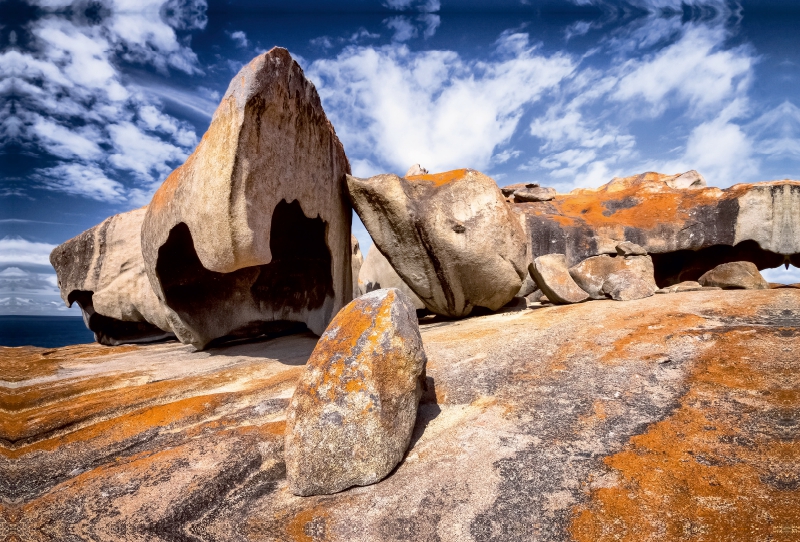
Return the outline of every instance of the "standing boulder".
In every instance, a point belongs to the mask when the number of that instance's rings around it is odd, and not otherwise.
[[[522,226],[503,197],[494,180],[474,170],[462,169],[444,173],[415,176],[405,179],[392,174],[379,175],[366,180],[347,176],[348,187],[354,207],[378,248],[403,280],[432,312],[451,317],[465,317],[477,306],[497,310],[514,297],[519,290],[525,277],[526,249]]]
[[[547,298],[554,303],[565,304],[582,302],[590,298],[589,294],[580,288],[569,274],[564,254],[550,254],[536,258],[529,266],[530,275]]]
[[[168,310],[169,322],[180,340],[203,349],[211,340],[253,336],[302,323],[319,335],[342,306],[352,298],[351,213],[343,182],[350,168],[342,146],[324,112],[317,91],[285,49],[274,48],[245,65],[231,83],[213,117],[210,127],[192,155],[164,181],[150,203],[142,229],[142,247],[145,267],[156,294]]]
[[[50,261],[56,271],[61,296],[68,307],[77,302],[87,326],[94,334],[97,342],[107,345],[150,342],[174,338],[167,316],[152,288],[145,271],[141,248],[141,227],[146,211],[146,207],[129,212],[115,215],[55,248],[50,255]]]
[[[351,487],[373,484],[387,476],[402,459],[410,442],[420,398],[425,386],[425,355],[413,303],[398,289],[382,289],[360,296],[340,311],[322,336],[307,363],[288,408],[285,438],[285,457],[289,490],[294,494],[303,496],[335,493]]]
[[[360,271],[363,265],[364,260],[358,241],[355,236],[351,235],[351,255],[352,277],[352,297],[355,298],[361,295],[358,283]]]
[[[702,275],[698,281],[702,286],[717,287],[725,289],[770,289],[769,284],[760,273],[756,265],[751,262],[743,261],[725,263],[720,265]]]
[[[651,257],[646,255],[618,256],[600,255],[588,258],[569,269],[569,273],[578,286],[585,291],[594,299],[602,299],[609,296],[615,299],[621,296],[630,301],[632,295],[651,296],[657,289],[654,274],[654,267]],[[623,282],[631,287],[635,282],[636,286],[632,289],[627,289],[625,294],[616,293]],[[621,277],[613,278],[613,284],[607,284],[617,273],[624,273]],[[631,247],[620,246],[621,253]],[[634,274],[638,279],[633,279]],[[634,250],[630,253],[639,252]]]
[[[380,289],[391,288],[395,288],[401,291],[410,298],[416,309],[424,309],[425,305],[407,284],[403,280],[392,267],[388,261],[373,243],[368,252],[367,256],[360,270],[358,277],[358,282],[359,296]]]

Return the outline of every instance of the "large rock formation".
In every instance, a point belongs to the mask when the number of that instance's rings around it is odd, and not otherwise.
[[[369,250],[359,273],[358,280],[359,295],[383,288],[395,288],[400,290],[410,298],[416,309],[424,309],[425,305],[414,292],[403,280],[397,273],[385,257],[377,248],[374,242]]]
[[[142,248],[147,273],[158,297],[168,309],[169,322],[180,340],[202,348],[214,339],[256,335],[285,328],[292,322],[304,322],[313,332],[321,334],[335,313],[351,299],[350,209],[344,187],[344,175],[350,171],[345,152],[323,110],[315,88],[286,50],[276,47],[247,64],[232,81],[198,147],[190,157],[166,179],[151,201],[142,229]]]
[[[794,540],[800,499],[800,371],[796,371],[800,337],[800,289],[714,291],[658,296],[625,303],[589,302],[419,325],[427,361],[428,390],[422,396],[408,453],[392,474],[379,483],[335,494],[299,498],[289,492],[283,438],[288,405],[317,339],[308,332],[264,342],[224,345],[209,355],[175,343],[117,347],[82,345],[58,348],[0,348],[0,532],[6,540],[176,541],[181,540],[359,542],[390,541],[617,542]]]
[[[305,496],[335,493],[355,485],[369,485],[384,479],[401,460],[408,446],[416,418],[418,404],[425,384],[425,357],[414,307],[409,298],[397,289],[382,289],[360,296],[339,312],[321,338],[306,365],[288,408],[287,415],[285,454],[288,485],[292,493]]]
[[[651,172],[625,178],[617,178],[597,189],[578,189],[566,194],[559,194],[550,202],[515,203],[514,207],[525,224],[532,258],[548,253],[564,253],[570,267],[591,256],[615,253],[615,247],[623,241],[629,241],[642,246],[653,258],[656,281],[661,287],[687,280],[696,280],[705,272],[722,263],[734,261],[751,261],[761,269],[788,263],[800,266],[800,181],[779,181],[737,185],[727,189],[707,188],[701,176],[694,171],[679,175],[665,175]]]
[[[348,175],[348,186],[354,207],[375,243],[398,274],[432,312],[453,317],[467,316],[475,306],[496,310],[512,299],[519,290],[526,273],[527,262],[524,235],[519,223],[493,180],[474,170],[462,169],[439,174],[421,175],[404,178],[389,173],[362,180]]]
[[[153,291],[145,271],[141,248],[141,227],[146,211],[145,207],[129,212],[115,215],[55,248],[50,255],[50,261],[56,271],[61,297],[68,306],[78,303],[87,326],[95,334],[95,338],[100,344],[111,345],[156,341],[174,337],[164,309]]]

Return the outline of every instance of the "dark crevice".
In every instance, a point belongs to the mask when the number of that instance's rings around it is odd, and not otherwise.
[[[99,314],[94,310],[92,298],[93,291],[74,290],[68,296],[68,303],[77,302],[82,312],[86,327],[93,332],[98,343],[109,346],[114,346],[122,344],[150,343],[175,339],[175,334],[161,330],[156,326],[145,321],[134,322],[120,320]]]
[[[243,268],[229,273],[221,273],[205,269],[197,255],[190,230],[185,223],[179,223],[172,229],[166,242],[159,249],[156,271],[163,291],[166,304],[179,315],[183,324],[204,338],[212,339],[214,345],[231,340],[292,333],[305,330],[305,325],[297,322],[299,311],[317,309],[323,306],[326,298],[334,296],[331,269],[332,256],[326,242],[327,223],[318,217],[313,219],[306,217],[298,201],[287,203],[284,199],[276,206],[272,215],[270,242],[272,261],[268,264]],[[275,313],[287,315],[284,319],[274,317]]]

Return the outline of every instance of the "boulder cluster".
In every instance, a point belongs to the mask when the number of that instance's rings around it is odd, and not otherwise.
[[[728,288],[768,288],[758,269],[800,262],[800,183],[791,181],[738,185],[726,190],[709,188],[695,170],[677,176],[649,173],[612,181],[598,189],[579,189],[565,195],[533,182],[500,187],[490,177],[470,168],[433,174],[417,163],[403,177],[388,173],[365,179],[352,176],[345,150],[324,111],[317,91],[285,49],[275,48],[249,62],[232,81],[199,145],[188,159],[165,179],[147,207],[113,216],[56,248],[51,255],[62,297],[68,305],[77,302],[97,341],[107,345],[176,339],[201,351],[227,341],[274,336],[308,329],[321,338],[299,381],[289,408],[285,444],[289,490],[299,495],[326,494],[379,481],[396,467],[408,446],[425,380],[425,355],[416,318],[427,311],[447,318],[461,318],[525,301],[576,303],[594,299],[634,300],[661,293]],[[353,208],[375,242],[364,258],[351,230]]]

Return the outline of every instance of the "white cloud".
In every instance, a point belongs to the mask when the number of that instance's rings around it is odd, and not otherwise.
[[[126,200],[126,189],[120,182],[109,179],[101,168],[95,166],[76,162],[62,164],[52,167],[38,170],[36,176],[44,188],[69,194],[107,202],[122,202]]]
[[[308,74],[316,83],[326,109],[350,157],[403,173],[411,164],[419,162],[432,171],[461,167],[485,168],[489,163],[496,147],[508,141],[515,130],[525,107],[534,102],[573,72],[574,64],[564,55],[544,56],[528,43],[526,35],[506,34],[498,42],[499,59],[488,62],[466,61],[453,51],[429,51],[416,53],[401,45],[378,48],[354,47],[346,49],[335,59],[318,60],[311,65]]]
[[[387,7],[397,10],[409,10],[413,9],[425,13],[431,13],[439,11],[441,7],[441,3],[440,0],[385,0],[383,4]]]
[[[791,284],[800,283],[800,269],[790,265],[788,269],[783,266],[772,269],[765,269],[761,271],[762,276],[769,282],[784,284]]]
[[[237,47],[244,48],[248,47],[249,43],[245,32],[240,30],[241,31],[235,31],[228,34],[231,39],[236,45]]]
[[[128,84],[119,66],[127,62],[145,64],[165,73],[172,68],[190,74],[200,73],[195,54],[188,45],[187,37],[179,38],[176,31],[205,27],[205,0],[104,0],[92,22],[84,15],[90,6],[81,0],[40,0],[35,2],[42,10],[40,18],[29,23],[31,40],[25,51],[11,50],[0,53],[0,96],[14,96],[14,111],[4,107],[0,129],[4,141],[19,141],[63,160],[59,165],[36,171],[30,178],[51,189],[104,201],[123,202],[151,189],[151,183],[167,173],[193,149],[198,137],[189,125],[163,113],[160,97],[209,114],[213,107],[205,96],[190,100],[165,90],[161,93]],[[144,185],[126,186],[112,178],[125,177],[118,172],[130,171]]]
[[[55,247],[55,245],[44,243],[29,241],[20,237],[11,237],[7,236],[0,240],[0,265],[50,265],[49,258],[50,253]]]
[[[800,109],[789,101],[785,101],[776,107],[766,112],[746,127],[747,131],[754,140],[754,147],[757,153],[763,154],[772,157],[784,157],[789,156],[800,157]]]
[[[385,20],[384,23],[388,28],[394,31],[392,38],[393,41],[400,42],[407,41],[417,36],[417,29],[409,17],[397,16]]]
[[[743,47],[720,51],[719,47],[726,37],[723,29],[703,26],[689,26],[682,37],[675,43],[665,48],[651,58],[629,61],[623,65],[616,88],[611,97],[629,105],[637,99],[647,103],[650,115],[659,116],[670,104],[670,96],[674,95],[676,102],[687,103],[695,114],[707,114],[708,110],[716,110],[747,87],[754,60]]]

